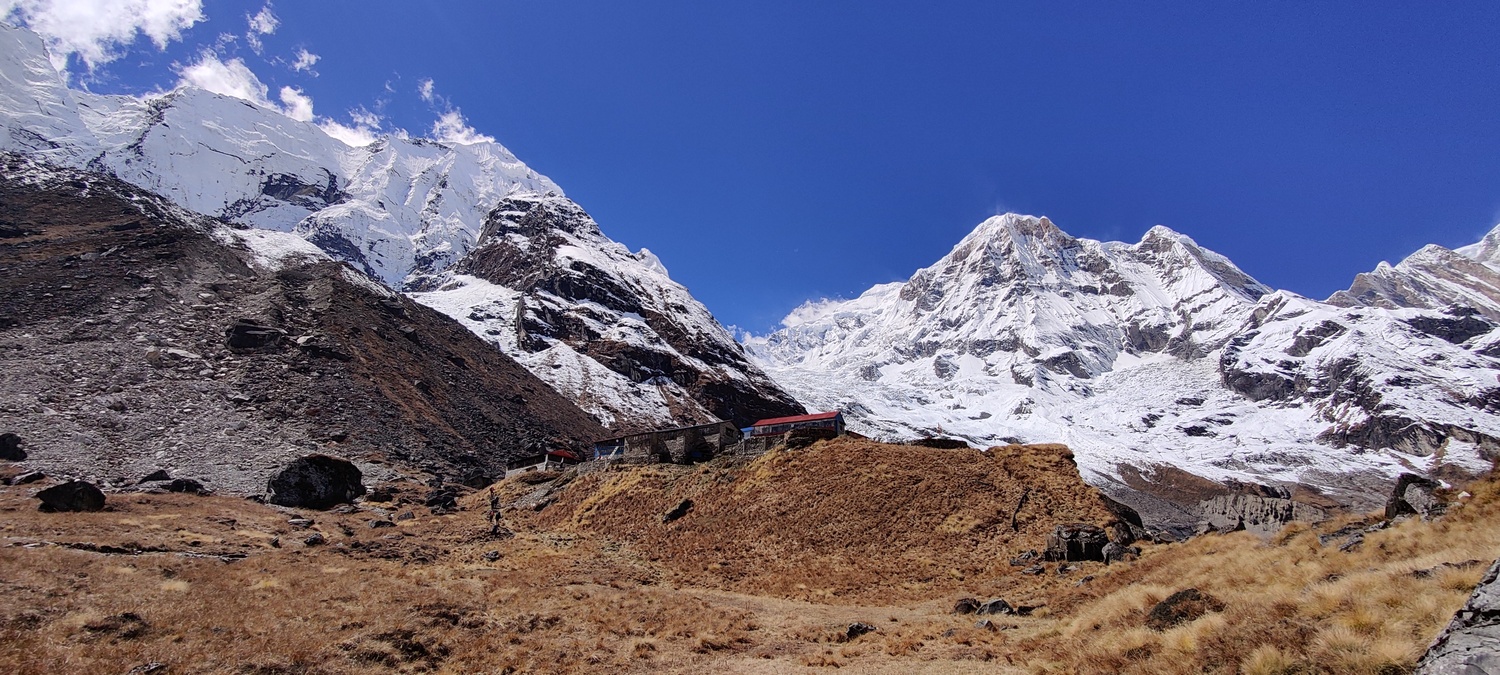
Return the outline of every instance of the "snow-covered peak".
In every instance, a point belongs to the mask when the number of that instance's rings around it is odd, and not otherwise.
[[[1495,225],[1479,242],[1456,249],[1456,252],[1466,257],[1491,266],[1500,267],[1500,225]]]
[[[1069,443],[1088,480],[1139,506],[1143,491],[1170,496],[1171,485],[1152,487],[1152,478],[1184,471],[1212,480],[1309,485],[1361,507],[1374,504],[1390,477],[1399,471],[1480,470],[1500,447],[1500,420],[1491,401],[1500,400],[1497,323],[1466,310],[1341,308],[1261,285],[1224,257],[1165,227],[1154,227],[1135,245],[1070,237],[1045,219],[1009,214],[986,220],[936,263],[901,283],[876,286],[853,300],[811,302],[798,308],[770,335],[746,338],[747,348],[769,373],[810,408],[843,410],[853,430],[889,439],[935,436],[962,437],[977,445],[1024,441]],[[1414,267],[1462,275],[1468,293],[1489,267],[1436,246],[1375,273],[1389,276]]]

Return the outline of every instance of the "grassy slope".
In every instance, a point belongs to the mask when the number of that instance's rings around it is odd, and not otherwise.
[[[114,495],[110,511],[93,514],[37,514],[31,486],[0,488],[0,670],[8,672],[123,672],[150,661],[168,663],[174,672],[567,671],[634,672],[786,672],[847,666],[862,672],[1402,672],[1441,628],[1500,549],[1500,491],[1492,481],[1469,486],[1473,495],[1438,522],[1411,520],[1368,536],[1362,548],[1345,554],[1299,526],[1266,543],[1247,535],[1202,537],[1183,544],[1148,546],[1140,562],[1103,567],[1092,562],[1070,575],[1022,576],[1004,560],[1016,550],[1036,547],[1053,520],[1105,520],[1059,448],[1012,448],[988,455],[844,443],[770,455],[744,467],[651,468],[579,479],[545,510],[508,513],[513,539],[488,539],[478,494],[451,516],[419,515],[392,528],[369,528],[378,511],[309,514],[330,543],[310,548],[286,521],[293,513],[236,499],[177,495]],[[1140,626],[1153,602],[1189,585],[1224,599],[1226,610],[1158,634]],[[1001,617],[995,632],[946,613],[962,594],[1046,603],[1033,617]],[[67,548],[77,542],[159,550],[137,555],[110,555]],[[692,513],[666,525],[658,517],[685,496],[696,500]],[[853,621],[871,622],[880,631],[847,641],[842,630]],[[1032,490],[1012,532],[1009,516],[1026,485]],[[1485,562],[1421,575],[1413,572],[1470,559]],[[247,554],[234,564],[185,554]],[[530,487],[507,482],[501,490],[519,494]]]

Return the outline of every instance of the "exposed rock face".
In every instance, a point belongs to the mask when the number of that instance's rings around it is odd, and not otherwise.
[[[1102,528],[1093,525],[1081,523],[1057,525],[1049,538],[1043,556],[1047,561],[1104,561],[1104,548],[1109,542],[1109,537]]]
[[[1436,639],[1418,663],[1415,673],[1422,675],[1475,675],[1500,672],[1500,560],[1497,560],[1489,569],[1463,608],[1458,611],[1451,622]]]
[[[366,492],[360,470],[349,461],[323,455],[314,455],[295,459],[268,482],[268,503],[301,508],[326,509],[339,504],[349,503]]]
[[[1225,604],[1213,596],[1202,592],[1195,588],[1189,588],[1177,592],[1155,605],[1148,614],[1145,624],[1147,628],[1158,631],[1162,631],[1180,624],[1195,620],[1210,612],[1219,612],[1225,610]]]
[[[4,433],[0,435],[0,460],[15,461],[23,461],[27,458],[27,454],[21,446],[21,440],[19,436],[13,433]]]
[[[436,290],[414,296],[451,314],[525,362],[534,363],[533,370],[616,428],[695,423],[724,419],[743,427],[760,419],[802,413],[803,409],[749,361],[742,348],[684,288],[672,280],[650,251],[632,252],[603,236],[594,220],[576,204],[563,197],[518,196],[502,200],[487,217],[475,249],[455,264],[454,274],[423,280],[422,285]],[[463,300],[487,284],[509,290],[477,305]]]
[[[1438,482],[1418,475],[1406,473],[1399,476],[1385,510],[1385,518],[1390,519],[1405,515],[1417,515],[1423,518],[1429,518],[1441,514],[1445,506],[1435,493],[1441,487]]]
[[[222,493],[257,494],[278,468],[296,457],[321,451],[474,484],[488,484],[512,458],[561,447],[582,447],[607,433],[598,423],[521,366],[446,317],[377,285],[291,235],[231,228],[195,217],[106,175],[57,169],[12,159],[1,159],[0,222],[15,223],[30,234],[0,240],[0,370],[9,376],[0,397],[9,430],[47,452],[31,454],[34,467],[56,475],[75,475],[100,483],[139,477],[165,465]],[[257,316],[257,325],[296,336],[259,349],[235,349],[226,342],[225,328]],[[389,478],[392,470],[365,463],[375,479]]]
[[[39,509],[46,512],[89,512],[103,510],[107,499],[102,491],[92,484],[84,481],[71,481],[39,491],[36,496],[41,502]]]
[[[1317,522],[1328,516],[1323,509],[1284,498],[1247,494],[1235,494],[1216,497],[1201,503],[1200,507],[1206,531],[1228,532],[1244,530],[1262,537],[1270,537],[1292,521]]]

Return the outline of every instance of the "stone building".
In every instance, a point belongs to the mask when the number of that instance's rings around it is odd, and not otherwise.
[[[721,421],[714,423],[631,434],[597,441],[594,445],[592,460],[598,460],[645,464],[652,463],[669,463],[684,464],[712,459],[741,440],[743,433],[730,422]]]

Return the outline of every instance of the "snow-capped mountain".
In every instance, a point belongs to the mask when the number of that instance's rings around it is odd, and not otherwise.
[[[555,185],[495,142],[449,143],[389,134],[366,146],[353,148],[313,125],[245,101],[187,87],[147,97],[97,95],[69,88],[53,67],[40,38],[28,30],[0,25],[0,149],[61,165],[109,173],[196,212],[242,226],[292,232],[394,289],[428,291],[413,295],[463,322],[612,427],[633,428],[724,417],[745,424],[758,415],[792,414],[802,409],[753,366],[730,334],[646,250],[634,254],[604,236],[590,218]],[[499,226],[520,205],[544,205],[567,218],[533,219],[525,234]],[[494,256],[494,250],[523,245],[526,255]],[[613,294],[602,299],[588,288],[609,288]],[[563,321],[581,316],[590,329]],[[483,263],[466,258],[485,249]]]
[[[1087,479],[1098,485],[1149,491],[1153,476],[1179,476],[1178,469],[1206,479],[1306,486],[1360,505],[1374,498],[1363,486],[1405,470],[1433,471],[1445,466],[1472,472],[1488,467],[1486,456],[1500,449],[1500,365],[1491,346],[1500,336],[1493,322],[1473,310],[1333,306],[1262,286],[1223,257],[1164,227],[1155,227],[1136,245],[1071,238],[1045,219],[1008,214],[986,220],[941,260],[901,283],[878,285],[854,300],[810,303],[788,315],[781,330],[746,342],[763,369],[810,407],[843,409],[856,431],[892,439],[936,435],[965,438],[980,446],[1008,441],[1063,442],[1073,447]],[[1435,296],[1417,307],[1443,306]]]

